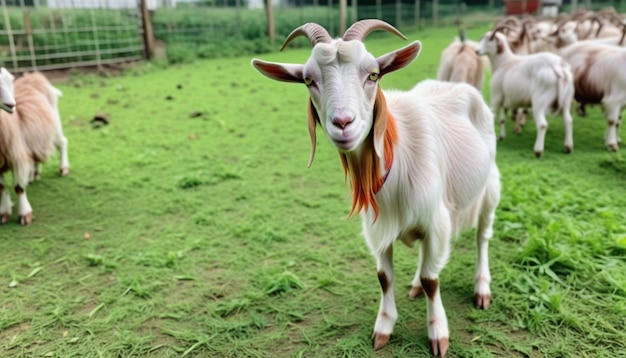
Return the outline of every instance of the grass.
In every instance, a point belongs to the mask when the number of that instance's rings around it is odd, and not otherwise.
[[[71,175],[57,178],[57,157],[45,165],[42,179],[27,188],[36,219],[30,227],[19,227],[14,219],[0,229],[0,356],[91,357],[140,356],[163,357],[251,357],[420,356],[428,353],[425,302],[406,299],[416,262],[416,250],[398,246],[395,261],[399,318],[388,346],[374,354],[370,339],[380,295],[374,262],[360,235],[359,218],[346,219],[351,201],[337,154],[320,133],[317,156],[311,169],[305,168],[310,150],[306,124],[306,88],[267,80],[252,69],[249,57],[199,62],[163,69],[146,64],[117,77],[78,76],[58,86],[62,89],[61,111],[70,145]],[[450,357],[613,357],[626,355],[626,231],[625,160],[622,153],[608,153],[603,144],[605,124],[599,108],[591,108],[587,118],[575,117],[575,149],[573,155],[562,154],[563,128],[558,118],[551,118],[543,158],[535,159],[532,148],[536,134],[531,121],[518,137],[509,125],[507,139],[498,143],[498,161],[502,176],[502,196],[490,251],[493,303],[487,311],[475,310],[471,303],[475,257],[474,235],[469,231],[455,241],[451,260],[441,274],[441,289],[451,331]],[[435,76],[440,51],[448,44],[456,30],[447,28],[406,34],[423,41],[423,52],[414,64],[381,80],[383,88],[411,88],[417,81]],[[405,44],[389,35],[372,37],[367,46],[376,56]],[[262,58],[285,62],[304,62],[310,50],[291,49]],[[93,129],[90,118],[101,112],[108,114],[111,124]],[[470,30],[470,36],[476,39],[485,27]]]

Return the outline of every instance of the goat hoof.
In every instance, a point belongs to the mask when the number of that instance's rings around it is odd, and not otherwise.
[[[487,310],[490,304],[491,299],[491,295],[489,294],[482,294],[476,293],[474,298],[474,302],[477,309]]]
[[[0,220],[0,224],[6,224],[8,222],[10,215],[10,213],[5,213],[1,215]]]
[[[445,353],[446,354],[449,347],[449,338],[441,338],[437,340],[432,339],[430,340],[431,348],[433,355],[437,357],[438,356],[445,357]]]
[[[409,299],[414,299],[424,294],[424,291],[422,287],[420,286],[414,286],[411,289],[410,293],[409,291]]]
[[[20,215],[19,217],[19,221],[20,225],[24,226],[28,225],[32,223],[32,212],[31,212],[24,215]]]
[[[609,150],[614,151],[612,152],[617,152],[618,150],[618,145],[616,144],[609,144],[608,146]]]
[[[542,151],[535,151],[535,155],[537,158],[541,158],[542,154]]]
[[[67,168],[60,168],[60,172],[59,170],[60,176],[65,176],[69,175],[69,168],[65,167]]]
[[[565,146],[564,148],[564,152],[567,154],[571,154],[573,151],[573,150],[572,146]]]
[[[390,338],[390,334],[386,334],[374,333],[373,337],[374,343],[374,350],[378,350],[384,347],[388,342]]]
[[[503,136],[499,136],[498,139],[499,141],[503,141],[505,137]]]

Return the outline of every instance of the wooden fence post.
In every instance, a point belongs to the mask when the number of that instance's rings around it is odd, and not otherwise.
[[[343,34],[345,32],[346,28],[347,8],[347,0],[339,0],[339,34]]]
[[[420,19],[421,13],[421,8],[420,10],[421,5],[420,0],[415,0],[414,11],[415,24],[419,29],[421,25]]]
[[[266,5],[266,9],[267,27],[268,35],[271,47],[273,48],[275,43],[275,28],[273,12],[272,4],[271,0],[266,0],[265,5]]]
[[[145,55],[146,59],[151,60],[154,56],[155,44],[151,16],[148,10],[146,0],[140,0],[140,4],[142,17],[143,37],[143,40],[145,48]]]
[[[8,37],[9,42],[9,46],[14,70],[16,70],[18,66],[13,32],[11,26],[10,20],[8,14],[8,8],[5,0],[1,0],[2,9],[4,14],[4,19]]]

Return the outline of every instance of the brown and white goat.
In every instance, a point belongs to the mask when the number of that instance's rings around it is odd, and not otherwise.
[[[492,226],[500,193],[499,173],[495,160],[496,144],[492,113],[476,89],[466,83],[453,83],[430,80],[419,83],[409,91],[382,90],[379,84],[382,76],[410,65],[422,49],[419,41],[376,58],[367,51],[362,41],[373,30],[385,30],[404,38],[398,30],[383,21],[370,19],[356,22],[339,39],[332,39],[324,27],[308,22],[292,32],[283,46],[299,35],[308,36],[313,46],[312,53],[306,64],[286,64],[253,60],[252,65],[260,72],[273,80],[306,84],[310,94],[308,116],[312,147],[309,164],[314,160],[316,124],[320,124],[332,145],[338,149],[342,164],[352,188],[353,200],[351,213],[361,213],[364,237],[376,261],[382,296],[373,334],[374,348],[379,349],[387,344],[397,318],[397,312],[394,295],[393,244],[399,240],[410,246],[419,240],[420,248],[417,269],[409,296],[413,298],[425,292],[427,297],[428,334],[432,351],[435,355],[445,356],[449,346],[449,333],[447,319],[440,295],[439,274],[449,259],[451,239],[462,230],[477,225],[478,258],[475,279],[475,304],[485,310],[491,302],[488,242],[492,235]]]
[[[464,82],[473,86],[482,92],[483,82],[483,59],[475,53],[475,43],[456,38],[448,47],[442,51],[439,64],[437,78],[438,80],[452,82]]]
[[[32,220],[32,208],[27,198],[26,189],[29,182],[40,175],[40,166],[54,151],[55,145],[60,148],[61,154],[60,175],[67,175],[69,171],[69,163],[67,157],[67,141],[62,132],[60,118],[57,106],[57,102],[60,91],[52,86],[44,76],[39,73],[27,74],[17,80],[4,68],[0,68],[0,108],[5,111],[0,111],[0,223],[7,223],[12,211],[12,204],[5,180],[3,175],[8,171],[12,171],[14,189],[17,195],[19,221],[20,225],[29,225]]]
[[[607,128],[605,136],[605,144],[611,151],[617,151],[619,147],[619,141],[618,130],[621,118],[621,113],[626,106],[626,48],[603,44],[581,42],[568,46],[561,50],[560,54],[571,66],[574,74],[575,98],[581,105],[590,104],[602,104],[607,123]]]

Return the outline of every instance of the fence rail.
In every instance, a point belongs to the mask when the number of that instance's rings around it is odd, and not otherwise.
[[[177,2],[173,0],[159,0],[162,6],[148,12],[146,2],[151,0],[30,0],[27,7],[24,0],[0,0],[3,15],[0,19],[0,64],[13,72],[54,69],[110,64],[150,58],[154,50],[154,40],[163,47],[170,62],[181,62],[188,58],[205,58],[260,53],[274,50],[267,33],[267,17],[264,9],[248,8],[253,0],[204,0],[196,2]],[[377,1],[377,5],[353,5],[359,0],[351,0],[345,14],[348,23],[365,18],[382,18],[403,31],[431,26],[452,25],[458,11],[459,0],[392,0]],[[277,5],[274,11],[274,26],[277,39],[285,38],[293,28],[310,21],[319,23],[328,29],[331,35],[337,36],[341,25],[338,0],[315,1],[313,5],[301,6]],[[496,17],[504,15],[504,0],[486,0],[490,5],[467,7],[464,23],[492,21]],[[580,4],[594,10],[612,6],[622,13],[626,8],[626,0],[609,0],[598,2],[583,0]],[[561,8],[569,12],[570,4]],[[305,0],[290,0],[301,4]],[[106,8],[107,4],[113,4],[111,8]]]

